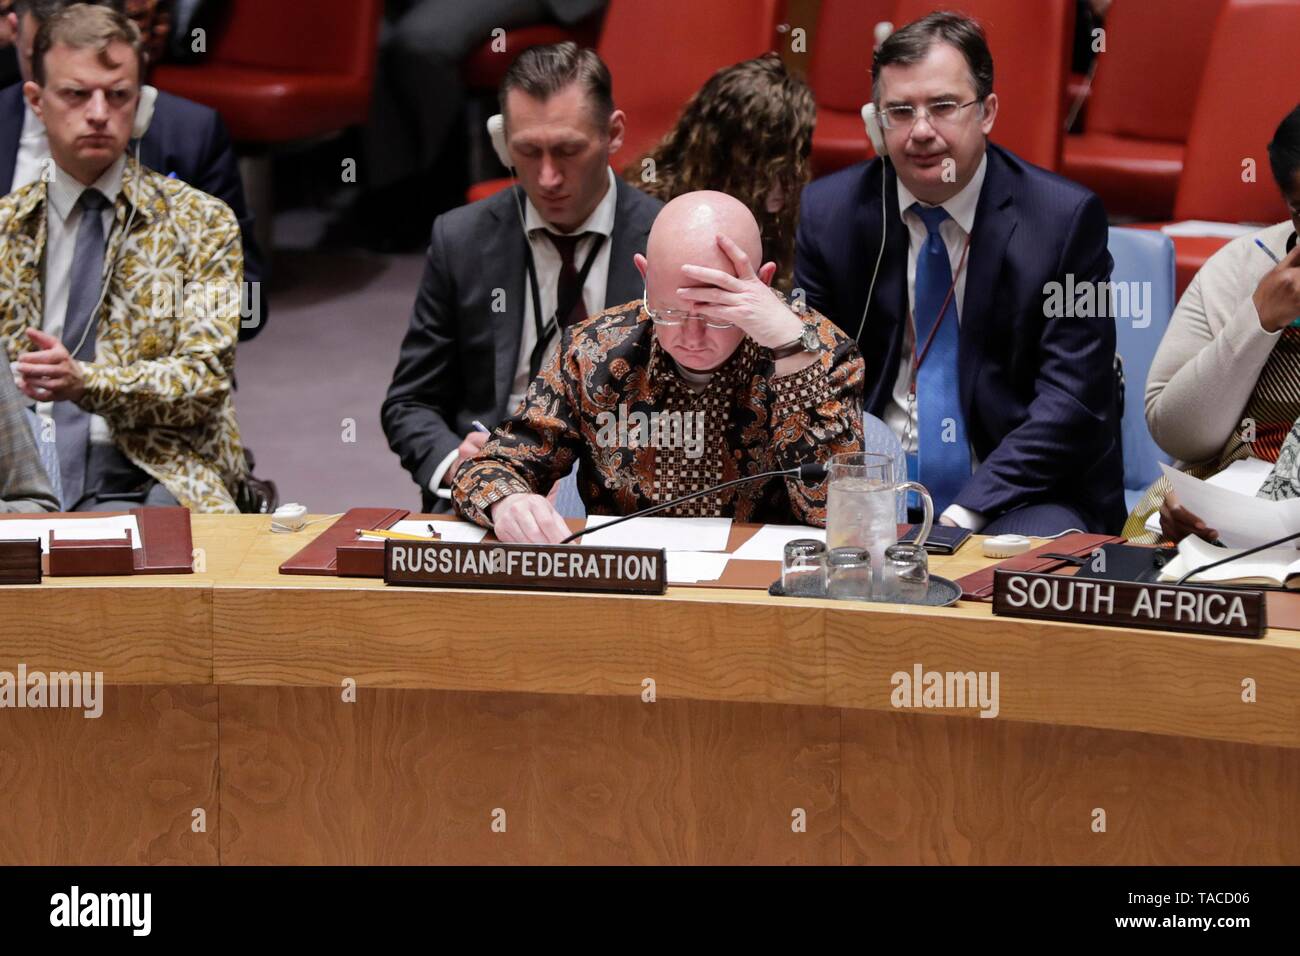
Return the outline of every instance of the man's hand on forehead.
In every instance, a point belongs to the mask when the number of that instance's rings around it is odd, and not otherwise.
[[[771,262],[762,265],[757,272],[745,251],[730,237],[719,233],[716,242],[736,272],[732,275],[721,270],[692,264],[683,264],[681,272],[697,284],[675,290],[678,296],[692,303],[692,311],[703,317],[731,323],[739,327],[760,346],[775,348],[792,342],[802,331],[803,323],[769,286],[777,267]]]

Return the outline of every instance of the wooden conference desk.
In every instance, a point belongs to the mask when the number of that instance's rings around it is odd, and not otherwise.
[[[101,719],[68,710],[0,710],[0,863],[1300,863],[1300,632],[1274,631],[1255,641],[998,619],[983,604],[926,610],[773,599],[759,592],[675,588],[663,598],[387,589],[378,581],[279,576],[276,566],[325,525],[295,535],[273,535],[266,517],[193,519],[204,570],[193,576],[48,580],[43,587],[0,588],[0,669],[103,671],[107,685]],[[975,711],[894,710],[892,673],[925,670],[999,672],[1000,715],[982,720]],[[933,560],[935,572],[954,577],[988,563],[969,545],[959,557]],[[1257,703],[1241,702],[1245,677],[1257,683]],[[346,679],[356,681],[356,702],[343,701]],[[641,700],[647,677],[655,682],[655,702]],[[1094,832],[1097,809],[1105,812],[1105,832]]]

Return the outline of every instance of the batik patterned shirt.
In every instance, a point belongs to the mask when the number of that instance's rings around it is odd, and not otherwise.
[[[82,362],[86,390],[77,405],[106,419],[114,443],[131,462],[164,485],[182,505],[201,513],[238,513],[233,496],[246,471],[231,394],[242,286],[242,240],[236,217],[223,202],[181,182],[140,167],[132,158],[127,164],[104,259],[112,265],[104,302],[98,314],[95,362]],[[11,362],[31,348],[24,329],[42,326],[44,297],[42,278],[47,232],[47,184],[41,180],[0,199],[0,339]]]
[[[855,343],[821,315],[809,314],[822,346],[811,366],[778,378],[772,353],[747,338],[698,392],[682,378],[673,359],[659,344],[640,300],[609,310],[563,331],[560,346],[533,382],[519,411],[496,429],[480,455],[462,465],[453,482],[453,500],[461,516],[490,527],[489,506],[512,493],[545,493],[578,462],[578,489],[591,514],[623,515],[742,477],[828,459],[835,454],[862,450],[862,397],[864,366]],[[826,484],[785,476],[751,482],[682,503],[662,513],[669,516],[727,516],[751,522],[826,524]]]

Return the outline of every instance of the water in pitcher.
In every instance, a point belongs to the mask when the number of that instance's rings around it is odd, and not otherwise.
[[[843,477],[831,482],[828,493],[827,518],[828,548],[857,547],[871,551],[873,571],[878,575],[883,566],[885,550],[897,542],[897,493],[894,484],[871,478]]]

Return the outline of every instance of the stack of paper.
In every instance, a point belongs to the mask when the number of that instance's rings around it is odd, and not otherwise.
[[[134,515],[111,516],[113,517],[41,519],[7,519],[0,522],[0,540],[27,540],[39,538],[44,554],[49,552],[49,534],[52,529],[60,540],[124,540],[126,530],[131,530],[133,550],[142,547],[140,532],[137,520]]]
[[[1281,546],[1264,550],[1198,573],[1184,583],[1191,584],[1224,584],[1287,587],[1300,576],[1300,556],[1294,546]],[[1218,547],[1195,536],[1189,536],[1179,543],[1178,555],[1163,568],[1159,577],[1160,582],[1177,582],[1191,570],[1238,556],[1248,549]]]
[[[1218,531],[1221,543],[1230,548],[1251,548],[1293,533],[1300,532],[1300,499],[1273,501],[1256,497],[1210,481],[1202,481],[1162,463],[1162,468],[1180,504],[1196,515],[1209,527]],[[1241,472],[1242,480],[1248,472]]]

